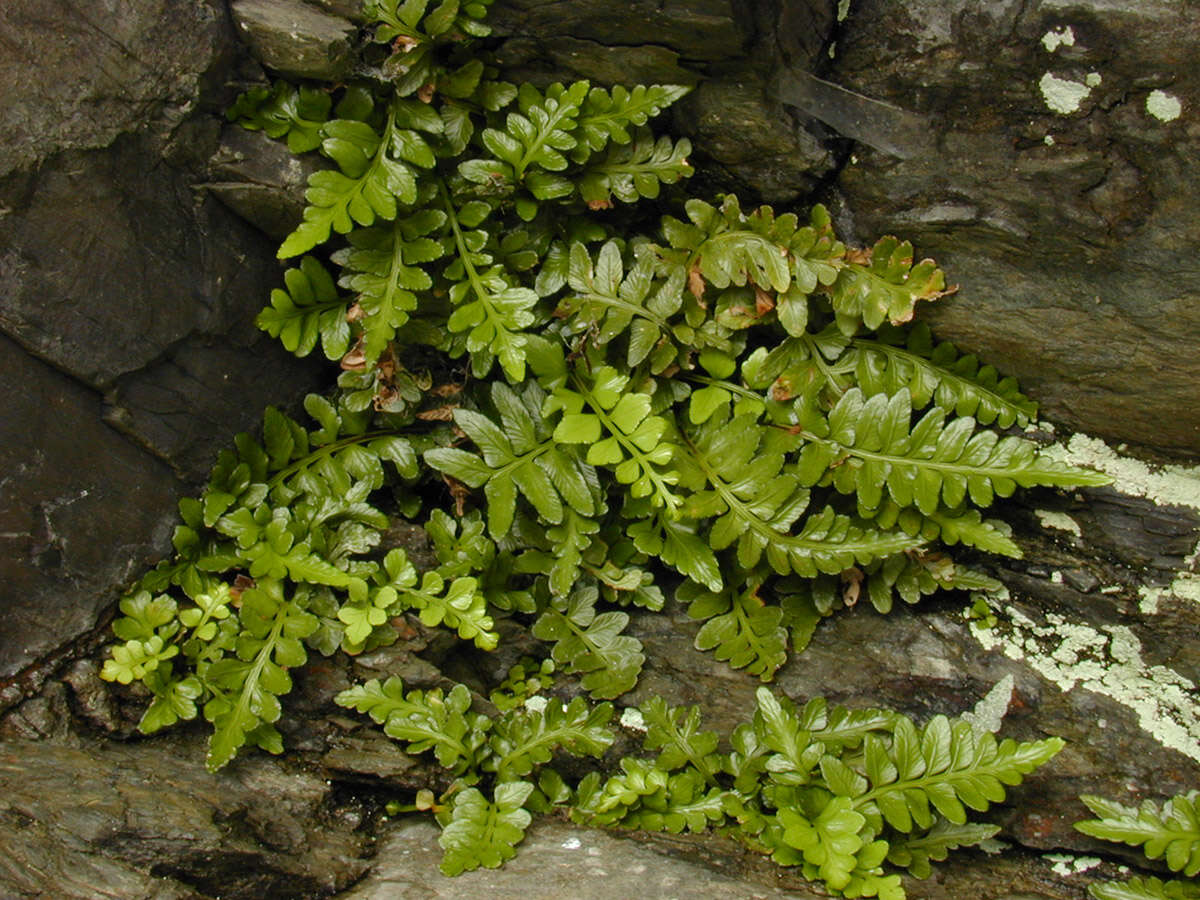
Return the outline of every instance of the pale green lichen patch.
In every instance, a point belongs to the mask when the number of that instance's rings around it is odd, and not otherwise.
[[[975,706],[972,711],[962,715],[963,719],[968,722],[977,733],[994,733],[998,731],[1012,701],[1015,688],[1015,679],[1010,673],[996,683],[993,687]]]
[[[1159,611],[1160,602],[1169,598],[1173,598],[1200,604],[1200,576],[1192,572],[1182,572],[1167,587],[1145,586],[1138,589],[1141,600],[1139,608],[1143,614],[1152,615]],[[1196,554],[1188,558],[1194,566]]]
[[[1182,105],[1178,97],[1157,89],[1150,92],[1146,99],[1145,107],[1148,114],[1164,122],[1172,121],[1180,117],[1182,110]]]
[[[1152,467],[1140,460],[1122,456],[1112,449],[1102,440],[1082,434],[1074,434],[1066,444],[1049,446],[1044,452],[1054,458],[1076,465],[1099,470],[1114,478],[1113,488],[1122,493],[1146,498],[1160,504],[1170,504],[1188,507],[1200,512],[1200,466],[1191,468],[1175,465]]]
[[[1074,32],[1071,26],[1067,25],[1056,29],[1052,29],[1044,34],[1041,41],[1047,51],[1053,53],[1061,46],[1073,46],[1076,40]]]
[[[1101,860],[1095,857],[1081,856],[1075,856],[1068,854],[1045,854],[1043,858],[1052,864],[1052,870],[1061,877],[1068,877],[1080,874],[1101,865]]]
[[[645,732],[647,729],[642,713],[635,707],[627,707],[622,713],[620,719],[620,724],[627,729],[638,732]]]
[[[1142,659],[1140,642],[1128,627],[1120,625],[1093,626],[1068,620],[1059,614],[1046,614],[1040,623],[1011,605],[1006,609],[1008,619],[987,630],[971,622],[971,633],[985,649],[996,650],[1015,660],[1019,660],[1066,693],[1078,687],[1105,696],[1130,709],[1137,717],[1139,726],[1163,745],[1200,762],[1200,693],[1192,682],[1170,668],[1148,664]]]
[[[1084,83],[1058,77],[1047,71],[1038,82],[1045,103],[1052,111],[1065,115],[1078,111],[1083,100],[1087,98],[1094,86],[1091,82],[1093,74],[1098,78],[1098,73],[1092,73],[1088,76],[1089,82]]]
[[[1082,537],[1081,529],[1078,523],[1068,514],[1056,511],[1042,510],[1035,510],[1035,514],[1043,528],[1047,528],[1070,533],[1076,537]]]
[[[845,21],[849,13],[851,0],[839,0],[837,11],[837,21],[840,22]]]

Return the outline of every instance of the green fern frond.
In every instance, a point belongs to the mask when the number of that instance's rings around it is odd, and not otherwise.
[[[476,765],[491,725],[487,717],[470,711],[471,700],[470,693],[464,685],[458,684],[447,694],[440,689],[404,691],[402,679],[392,675],[384,682],[374,679],[340,692],[334,698],[338,705],[366,714],[383,726],[389,736],[407,743],[408,752],[415,754],[433,750],[440,765],[457,775],[464,773]]]
[[[242,626],[236,655],[226,656],[208,665],[198,675],[213,696],[204,706],[204,716],[213,726],[206,763],[210,771],[216,771],[228,763],[247,741],[271,752],[282,752],[281,740],[273,725],[281,715],[280,696],[290,692],[292,685],[287,669],[303,665],[308,658],[302,640],[317,630],[317,619],[284,597],[282,585],[275,579],[260,578],[256,588],[242,592],[239,616]]]
[[[864,743],[864,772],[871,787],[855,799],[856,808],[878,810],[889,826],[903,833],[932,827],[936,813],[958,826],[966,822],[966,807],[980,812],[1005,798],[1005,785],[1018,784],[1022,777],[1051,758],[1065,745],[1059,738],[1019,743],[1009,739],[999,742],[989,733],[976,733],[965,720],[952,723],[943,716],[936,716],[920,731],[906,719],[898,721],[891,744],[869,736]]]
[[[381,135],[366,123],[352,120],[333,120],[325,125],[321,151],[336,162],[339,168],[319,171],[310,176],[304,220],[285,240],[277,253],[280,259],[303,253],[328,240],[332,231],[347,234],[355,225],[372,226],[378,218],[389,221],[396,218],[399,206],[415,203],[417,196],[417,170],[432,168],[436,162],[433,150],[417,129],[437,134],[443,127],[442,118],[416,101],[393,100]]]
[[[1036,445],[1016,437],[1001,437],[991,431],[975,431],[975,421],[969,417],[955,419],[947,426],[945,411],[934,407],[910,428],[912,409],[907,387],[890,397],[880,393],[866,399],[857,387],[845,393],[826,419],[801,433],[809,442],[803,449],[796,469],[803,485],[831,483],[840,493],[857,495],[860,508],[868,513],[878,509],[886,491],[899,506],[915,505],[924,515],[931,515],[942,505],[953,510],[968,496],[976,506],[989,506],[995,496],[1008,497],[1016,487],[1102,485],[1112,481],[1106,476],[1060,463],[1038,455]]]
[[[323,128],[329,117],[332,99],[328,92],[309,86],[296,87],[282,80],[274,83],[273,87],[257,86],[241,94],[226,113],[227,119],[249,130],[261,130],[273,139],[285,138],[289,151],[299,154],[319,148],[324,137]]]
[[[704,622],[693,643],[698,650],[712,650],[717,659],[728,662],[733,668],[742,669],[766,682],[771,680],[776,670],[786,661],[788,632],[782,624],[783,610],[779,607],[765,604],[758,596],[759,585],[752,580],[747,590],[710,592],[694,582],[686,581],[676,594],[678,601],[688,603],[687,611],[690,618]]]
[[[919,322],[906,332],[884,326],[873,340],[857,338],[853,341],[856,379],[864,394],[884,393],[894,396],[903,386],[908,388],[915,409],[921,409],[931,402],[948,412],[961,416],[971,416],[982,425],[1024,426],[1037,417],[1037,404],[1022,395],[1014,378],[1000,376],[993,366],[982,366],[974,355],[961,356],[950,341],[935,342],[927,323]]]
[[[615,735],[607,726],[613,714],[612,704],[602,703],[590,708],[584,698],[577,697],[568,704],[556,699],[549,699],[544,707],[528,706],[510,712],[497,721],[489,739],[490,759],[483,764],[486,770],[495,772],[499,782],[512,781],[529,775],[535,768],[550,762],[555,751],[561,749],[575,756],[601,757],[612,744]]]
[[[946,289],[944,274],[931,259],[914,264],[913,248],[910,242],[901,242],[893,237],[883,237],[870,250],[858,255],[866,258],[860,262],[852,257],[841,270],[829,293],[839,328],[847,335],[855,335],[863,324],[872,331],[885,323],[900,324],[912,320],[916,302],[935,300],[951,292]]]
[[[534,790],[534,785],[519,780],[497,784],[494,795],[496,802],[489,802],[477,788],[468,788],[456,796],[450,817],[439,838],[439,844],[445,852],[440,868],[444,875],[452,876],[481,867],[496,868],[516,855],[516,845],[521,842],[532,817],[523,807]]]
[[[338,284],[357,293],[356,304],[349,313],[363,336],[361,365],[372,367],[378,362],[384,350],[419,304],[415,292],[428,290],[434,282],[422,264],[436,260],[443,255],[442,243],[427,236],[444,226],[446,218],[439,210],[427,209],[399,219],[387,226],[355,230],[347,236],[350,246],[334,254],[332,260],[344,269]]]
[[[915,877],[925,879],[932,874],[931,862],[946,860],[950,850],[977,845],[994,837],[1000,830],[998,826],[986,824],[967,823],[958,825],[942,819],[930,829],[920,834],[908,835],[902,840],[895,840],[890,843],[887,859],[890,863],[904,868]]]
[[[568,450],[559,448],[549,434],[539,410],[542,393],[536,383],[530,383],[522,395],[500,382],[495,382],[490,396],[499,413],[500,425],[480,412],[460,408],[454,412],[455,423],[480,449],[482,457],[457,448],[437,448],[425,452],[424,459],[429,465],[474,488],[483,487],[488,503],[488,526],[493,537],[500,538],[507,534],[513,523],[518,495],[526,499],[545,523],[560,524],[567,506],[584,517],[596,512],[590,487],[594,474]]]
[[[641,126],[688,93],[690,88],[674,85],[638,85],[631,89],[617,84],[609,90],[599,87],[590,88],[579,112],[578,127],[581,140],[576,152],[572,154],[574,161],[583,163],[589,154],[602,150],[608,144],[629,145],[634,139],[630,132],[630,126]]]
[[[721,761],[717,752],[719,737],[716,732],[700,730],[701,716],[699,707],[671,708],[659,697],[655,697],[639,708],[647,728],[643,744],[647,751],[659,751],[654,766],[670,772],[690,765],[704,782],[715,784],[717,774],[721,768]]]
[[[346,317],[347,301],[339,296],[330,275],[314,257],[304,255],[299,267],[287,270],[283,275],[287,289],[273,289],[270,304],[259,313],[255,321],[258,327],[279,340],[288,351],[302,357],[310,354],[320,340],[327,359],[336,360],[344,356],[349,345],[351,331]]]
[[[624,203],[634,203],[644,198],[653,199],[658,198],[663,184],[671,185],[692,175],[694,170],[686,158],[691,152],[691,143],[685,137],[673,143],[667,135],[656,138],[648,128],[638,128],[632,140],[618,143],[607,151],[602,158],[590,160],[578,182],[579,195],[591,209],[604,209],[610,207],[614,197]]]
[[[640,640],[622,633],[629,621],[629,614],[622,612],[597,612],[598,589],[593,586],[579,586],[566,598],[552,598],[550,607],[533,623],[532,635],[542,640],[555,642],[552,654],[561,671],[583,674],[581,684],[594,698],[611,699],[623,694],[635,685],[645,660]]]
[[[1075,829],[1091,836],[1142,848],[1148,859],[1163,859],[1171,870],[1192,877],[1200,873],[1200,790],[1170,798],[1161,807],[1148,799],[1135,809],[1091,794],[1080,798],[1099,819],[1076,822]]]

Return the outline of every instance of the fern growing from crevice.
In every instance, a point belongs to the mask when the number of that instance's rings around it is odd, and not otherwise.
[[[1140,848],[1148,860],[1162,860],[1171,872],[1185,877],[1166,880],[1149,876],[1136,876],[1125,881],[1096,883],[1089,887],[1089,894],[1097,900],[1191,900],[1200,896],[1200,881],[1196,877],[1200,872],[1200,790],[1172,797],[1160,805],[1148,799],[1136,807],[1127,806],[1098,796],[1086,795],[1080,798],[1097,818],[1075,823],[1076,829],[1092,837]]]
[[[951,293],[940,269],[891,236],[866,249],[846,248],[820,205],[804,216],[686,196],[689,143],[655,133],[651,124],[686,88],[510,85],[470,39],[486,34],[486,3],[372,0],[365,8],[371,53],[358,81],[322,90],[280,83],[244,94],[229,117],[331,163],[310,177],[304,217],[278,251],[293,263],[257,323],[297,356],[320,350],[343,368],[336,393],[304,401],[313,426],[268,409],[260,438],[240,434],[199,499],[181,501],[174,553],[125,597],[103,678],[144,685],[154,698],[140,725],[145,733],[203,715],[214,727],[208,765],[220,769],[247,743],[279,753],[281,702],[309,652],[358,654],[395,640],[398,616],[448,629],[480,650],[494,649],[508,617],[546,643],[547,664],[594,699],[611,700],[634,688],[646,656],[625,608],[661,609],[671,594],[697,623],[696,645],[765,682],[813,637],[821,618],[866,598],[881,613],[945,588],[998,586],[948,554],[950,546],[1019,556],[1004,524],[979,511],[1019,487],[1102,485],[1106,477],[1048,461],[1031,442],[990,429],[1029,422],[1037,410],[1012,382],[909,323],[919,305]],[[645,706],[654,761],[624,760],[620,774],[571,787],[547,765],[552,749],[596,757],[610,744],[607,704],[508,702],[493,719],[472,710],[467,688],[415,693],[392,679],[351,688],[338,701],[370,715],[413,753],[431,751],[458,782],[437,804],[449,873],[504,861],[534,812],[569,803],[589,821],[676,830],[719,826],[849,896],[901,896],[885,859],[919,874],[951,848],[983,839],[963,808],[983,809],[1058,745],[998,743],[937,719],[920,728],[891,714],[798,711],[760,691],[758,713],[719,755],[689,713]],[[420,572],[402,550],[379,551],[382,531],[398,516],[420,525],[433,540],[438,563]],[[671,211],[650,223],[631,206],[646,198]]]

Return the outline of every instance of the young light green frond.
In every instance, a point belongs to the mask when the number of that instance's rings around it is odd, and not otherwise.
[[[787,845],[802,852],[804,861],[814,867],[816,876],[834,890],[841,890],[849,885],[852,873],[859,867],[857,857],[867,844],[859,834],[866,823],[865,817],[853,809],[849,798],[842,796],[831,797],[817,816],[811,819],[796,809],[781,809],[777,816],[784,829],[783,839]]]
[[[491,727],[490,721],[483,715],[470,712],[471,696],[464,685],[457,685],[446,695],[441,689],[404,691],[401,679],[394,676],[381,684],[376,678],[340,692],[335,698],[336,704],[370,715],[373,720],[382,725],[389,736],[407,743],[406,751],[413,755],[433,749],[439,764],[456,774],[462,774],[476,764]]]
[[[523,807],[535,787],[532,783],[512,781],[497,785],[495,792],[495,802],[489,802],[477,788],[468,788],[456,796],[450,820],[445,826],[438,842],[445,852],[440,870],[449,877],[481,867],[496,868],[516,854],[516,846],[522,839],[532,817]]]
[[[1200,791],[1193,791],[1167,800],[1161,807],[1148,799],[1135,809],[1096,796],[1086,795],[1080,798],[1099,818],[1075,823],[1075,829],[1091,836],[1142,848],[1148,859],[1163,859],[1171,870],[1191,877],[1200,873]]]
[[[701,716],[699,707],[670,708],[662,698],[654,697],[639,709],[648,728],[644,740],[644,749],[659,752],[654,765],[670,772],[690,765],[704,782],[714,783],[722,764],[716,752],[720,738],[716,732],[700,730]]]
[[[677,446],[668,438],[669,419],[651,414],[652,398],[646,393],[625,391],[629,378],[608,365],[603,365],[586,377],[579,375],[572,380],[573,389],[562,387],[555,391],[545,409],[547,413],[561,409],[564,413],[554,431],[554,440],[561,443],[587,444],[586,460],[589,465],[611,467],[618,482],[627,485],[632,498],[648,498],[653,505],[673,511],[679,507],[680,499],[673,487],[679,479],[673,464]]]
[[[615,734],[607,728],[613,712],[612,704],[602,703],[592,707],[581,697],[576,697],[568,705],[557,699],[549,699],[541,709],[524,707],[510,711],[496,722],[489,740],[490,759],[485,763],[486,770],[493,771],[501,783],[529,776],[535,768],[550,762],[555,750],[563,749],[575,756],[601,757],[613,742]]]
[[[621,825],[631,813],[639,808],[644,798],[654,795],[666,789],[670,779],[669,773],[657,768],[648,761],[626,757],[620,761],[621,772],[613,775],[602,783],[598,772],[589,773],[580,783],[571,812],[574,821],[604,826]]]
[[[206,763],[209,771],[216,771],[228,763],[247,741],[268,749],[279,745],[279,737],[273,726],[282,713],[278,697],[291,691],[292,683],[286,669],[302,665],[308,659],[301,640],[314,632],[318,625],[316,617],[302,610],[284,596],[282,584],[278,580],[260,577],[256,587],[241,594],[242,607],[239,613],[243,632],[238,641],[238,655],[224,657],[208,666],[202,678],[213,697],[204,706],[204,716],[213,726]]]
[[[775,672],[787,659],[788,630],[782,625],[783,611],[779,606],[766,605],[758,595],[759,584],[752,580],[748,591],[727,590],[717,593],[705,591],[693,582],[685,582],[676,596],[683,602],[689,601],[688,617],[705,622],[695,637],[694,646],[700,650],[712,650],[717,659],[728,662],[733,668],[742,669],[766,682],[771,680]]]
[[[338,164],[338,169],[324,170],[311,174],[306,197],[308,203],[302,224],[286,238],[277,254],[281,259],[299,255],[328,240],[332,231],[347,234],[355,225],[372,226],[377,219],[392,220],[397,216],[398,204],[412,204],[417,198],[417,176],[414,167],[427,168],[434,164],[433,152],[418,133],[398,126],[396,117],[406,111],[393,104],[381,136],[365,123],[352,120],[334,120],[325,125],[321,150]]]
[[[259,313],[255,321],[258,327],[279,340],[288,351],[302,357],[310,354],[320,340],[326,358],[333,360],[342,358],[348,348],[351,332],[346,316],[347,301],[339,296],[330,275],[314,257],[304,255],[299,267],[286,270],[284,278],[287,289],[273,289],[270,304]]]
[[[720,826],[726,817],[724,806],[725,792],[706,783],[705,779],[692,769],[669,776],[665,785],[653,793],[643,796],[620,820],[621,827],[647,831],[677,834],[686,831],[696,833]]]

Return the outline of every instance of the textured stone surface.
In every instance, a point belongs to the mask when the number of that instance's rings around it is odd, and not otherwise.
[[[6,136],[0,148],[0,176],[15,168],[26,168],[63,149],[88,149],[108,146],[118,135],[150,126],[157,131],[168,130],[192,108],[198,92],[233,51],[222,2],[211,0],[178,3],[171,0],[144,0],[135,4],[48,3],[43,0],[8,0],[0,10],[0,83],[6,101],[0,111],[0,132]]]
[[[112,898],[241,898],[326,896],[356,880],[364,872],[362,838],[354,833],[362,817],[355,807],[336,804],[327,783],[310,775],[287,773],[269,759],[247,760],[220,777],[207,774],[199,761],[180,754],[171,744],[65,746],[61,744],[0,741],[0,859],[0,891],[5,897]]]
[[[308,78],[336,81],[348,74],[352,64],[351,42],[355,29],[347,20],[323,12],[299,0],[234,0],[231,7],[239,34],[263,64],[282,74],[297,78]]]
[[[10,340],[0,335],[0,377],[7,388],[0,421],[0,592],[4,625],[0,630],[0,679],[10,676],[57,646],[94,626],[101,611],[113,601],[113,587],[137,575],[169,537],[174,523],[176,480],[165,465],[133,446],[101,421],[102,405],[98,396],[59,372],[30,357]]]
[[[1148,3],[911,3],[904,6],[866,0],[855,3],[843,28],[831,80],[927,117],[937,151],[901,161],[863,147],[838,179],[861,239],[892,231],[907,236],[942,264],[962,290],[927,312],[941,336],[955,340],[1021,379],[1050,417],[1095,434],[1182,450],[1200,451],[1200,375],[1195,348],[1200,340],[1200,275],[1190,262],[1200,244],[1200,177],[1193,163],[1200,145],[1194,106],[1200,87],[1195,68],[1184,63],[1200,53],[1200,12],[1192,5]],[[1180,116],[1167,122],[1153,114],[1155,90],[1180,102]]]
[[[238,431],[254,427],[267,403],[287,404],[319,382],[311,366],[300,364],[255,329],[251,321],[280,276],[270,240],[197,187],[209,177],[205,164],[216,148],[237,62],[232,26],[223,2],[109,4],[103,7],[16,0],[0,8],[0,44],[14,52],[0,54],[0,119],[6,138],[0,153],[0,359],[8,388],[0,407],[5,475],[0,480],[0,609],[6,621],[0,637],[0,677],[6,678],[91,629],[122,586],[168,546],[177,495],[207,472],[214,455]],[[4,705],[45,676],[42,668],[25,680],[0,686]]]
[[[209,164],[214,180],[205,185],[205,189],[272,238],[281,241],[301,222],[308,176],[322,167],[323,160],[316,154],[294,155],[283,142],[272,139],[260,131],[252,131],[231,124],[222,131],[220,143]]]
[[[636,840],[628,840],[599,831],[549,821],[530,829],[516,857],[499,870],[480,869],[450,879],[440,873],[441,849],[437,844],[438,828],[425,820],[399,823],[381,838],[378,860],[370,875],[354,888],[339,895],[339,900],[382,900],[408,896],[450,900],[566,900],[603,900],[640,897],[650,900],[691,897],[718,900],[814,900],[824,895],[805,889],[782,889],[759,885],[732,874],[727,875],[685,859],[674,859]]]

